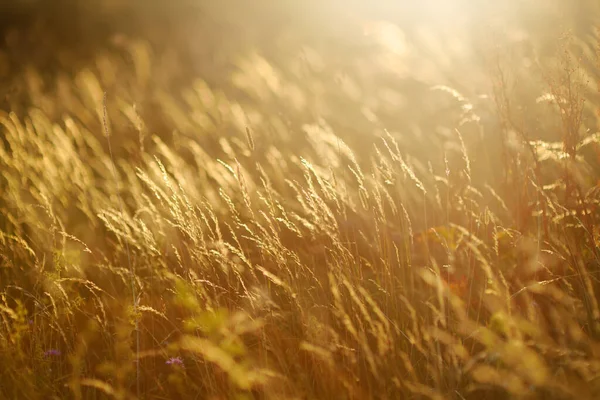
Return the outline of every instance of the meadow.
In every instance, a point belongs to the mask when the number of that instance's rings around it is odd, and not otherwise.
[[[0,43],[0,399],[600,399],[600,7],[593,1],[508,1],[495,5],[457,0],[447,9],[437,0],[426,0],[428,8],[380,0],[373,7],[359,1],[257,3],[223,2],[57,1],[57,7],[35,4],[3,16]]]

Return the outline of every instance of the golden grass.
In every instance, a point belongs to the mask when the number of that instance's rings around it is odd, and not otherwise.
[[[179,94],[154,77],[167,75],[171,64],[154,66],[150,43],[122,38],[118,48],[102,48],[84,68],[43,79],[41,70],[29,66],[10,78],[25,89],[27,110],[0,110],[0,398],[76,398],[395,399],[596,398],[600,395],[599,218],[599,133],[583,131],[584,87],[570,64],[550,73],[548,99],[558,105],[545,111],[559,122],[560,142],[534,138],[512,102],[500,63],[493,73],[493,97],[498,113],[498,162],[474,155],[481,144],[469,133],[484,124],[460,92],[445,88],[463,109],[444,149],[433,146],[425,158],[406,150],[409,139],[377,128],[359,138],[340,133],[326,120],[306,120],[288,131],[281,117],[267,115],[196,78]],[[246,91],[302,108],[302,91],[263,59],[247,75],[236,75]],[[499,173],[485,175],[488,165]]]

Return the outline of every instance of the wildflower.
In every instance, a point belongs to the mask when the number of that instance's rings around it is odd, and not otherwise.
[[[46,351],[45,350],[44,355],[45,357],[58,356],[59,356],[62,354],[60,350],[56,349],[50,349]]]
[[[182,359],[180,358],[182,357],[170,357],[166,362],[167,365],[175,365],[177,366],[184,367],[184,364]]]

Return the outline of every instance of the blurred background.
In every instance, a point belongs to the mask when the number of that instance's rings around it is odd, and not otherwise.
[[[299,1],[256,2],[184,0],[54,0],[3,0],[0,7],[0,108],[22,114],[31,107],[40,108],[52,118],[69,112],[91,124],[94,118],[83,115],[77,101],[67,93],[72,77],[85,86],[85,71],[93,71],[113,113],[123,103],[133,104],[151,132],[171,141],[173,132],[201,139],[203,131],[218,129],[222,134],[249,126],[277,141],[293,142],[301,149],[304,124],[325,124],[353,146],[368,146],[387,129],[413,154],[427,158],[429,151],[457,144],[454,130],[459,127],[470,144],[492,148],[500,127],[492,86],[501,77],[515,102],[513,108],[533,139],[556,140],[556,120],[546,118],[548,104],[538,101],[548,90],[548,77],[561,68],[555,55],[566,49],[572,54],[588,98],[596,99],[598,2],[587,0],[534,0],[494,2],[457,0]],[[234,126],[206,115],[190,115],[190,93],[200,92],[209,97],[215,93],[236,103],[223,106],[236,115]],[[119,124],[121,114],[111,116],[120,139],[117,147],[137,146],[139,135],[130,123]],[[596,110],[589,106],[584,117],[584,129],[596,132],[598,124]],[[175,108],[187,118],[173,118]],[[473,155],[490,155],[478,150]],[[66,101],[56,102],[56,94]]]

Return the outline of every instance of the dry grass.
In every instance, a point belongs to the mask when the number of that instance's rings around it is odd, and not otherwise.
[[[492,129],[465,97],[446,86],[432,96],[450,96],[457,111],[455,123],[441,147],[430,137],[392,134],[376,123],[359,137],[341,132],[338,118],[306,118],[311,91],[285,74],[256,53],[231,80],[254,104],[215,88],[200,78],[190,78],[182,91],[173,90],[177,64],[169,50],[155,50],[147,41],[119,37],[79,66],[49,74],[34,63],[5,74],[18,90],[0,113],[0,393],[1,399],[193,398],[220,399],[451,399],[592,399],[600,397],[600,250],[600,135],[584,125],[586,107],[599,107],[586,92],[586,79],[572,56],[556,56],[558,67],[540,66],[548,94],[533,102],[560,133],[555,142],[537,135],[512,92],[503,61],[492,57],[488,63],[497,120]],[[288,109],[289,118],[265,114],[257,104]],[[478,130],[493,129],[497,137],[481,141]],[[19,57],[9,47],[0,54],[0,61]],[[409,149],[431,143],[424,156]]]

